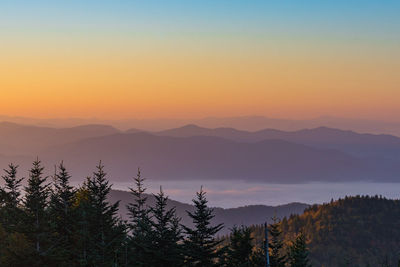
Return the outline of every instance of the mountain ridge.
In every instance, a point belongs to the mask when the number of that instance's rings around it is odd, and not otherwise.
[[[251,132],[247,131],[242,131],[231,128],[206,128],[191,124],[181,127],[155,133],[156,135],[180,137],[199,136],[213,136],[225,138],[231,140],[242,142],[258,142],[263,140],[278,139],[319,148],[340,150],[355,156],[376,157],[387,157],[395,159],[400,159],[400,138],[392,135],[382,134],[378,134],[360,133],[348,130],[342,130],[322,126],[310,129],[304,129],[296,131],[284,131],[273,129],[265,129],[258,131]]]
[[[24,166],[31,166],[26,158],[41,158],[47,166],[52,166],[63,160],[70,166],[77,178],[81,179],[91,172],[88,166],[95,166],[101,159],[107,166],[116,181],[128,180],[133,170],[132,166],[145,168],[153,180],[183,180],[204,179],[233,180],[238,179],[250,181],[292,183],[316,181],[398,181],[400,169],[400,138],[384,135],[362,134],[323,127],[292,132],[286,132],[268,129],[254,133],[236,130],[231,128],[217,128],[217,132],[211,129],[190,125],[160,133],[151,133],[138,130],[132,133],[122,132],[115,128],[101,125],[89,125],[63,129],[45,128],[4,124],[0,124],[0,152],[0,163],[4,166],[11,162]],[[17,135],[10,131],[1,130],[1,125],[16,128]],[[178,136],[168,136],[171,132]],[[20,149],[13,149],[13,144]],[[231,136],[232,132],[237,135]]]
[[[261,224],[265,222],[265,221],[272,222],[272,218],[275,214],[279,218],[288,217],[293,214],[300,214],[311,205],[295,202],[286,204],[274,206],[262,205],[263,204],[255,205],[251,205],[234,208],[227,208],[213,207],[215,216],[213,220],[211,221],[212,225],[217,225],[224,222],[225,228],[218,234],[227,234],[234,225],[246,225]],[[124,220],[128,220],[126,205],[134,200],[133,196],[128,191],[118,190],[111,190],[109,200],[112,204],[117,201],[121,201],[119,207],[120,207],[119,214]],[[177,212],[177,216],[182,218],[181,223],[187,226],[192,226],[191,218],[187,215],[186,211],[194,212],[194,207],[192,204],[180,202],[172,199],[167,200],[167,208],[169,209],[175,207]],[[153,206],[155,202],[155,197],[151,194],[144,194],[148,197],[147,206]]]
[[[111,120],[95,118],[60,118],[44,119],[21,117],[15,117],[0,115],[0,120],[12,121],[17,123],[32,124],[54,127],[69,127],[78,125],[95,123],[111,125],[119,129],[126,130],[130,128],[135,128],[147,131],[160,131],[178,127],[191,123],[210,128],[221,127],[231,127],[241,130],[254,131],[267,128],[271,128],[288,131],[292,131],[307,128],[313,128],[321,126],[364,132],[377,133],[375,134],[384,133],[400,136],[400,122],[394,122],[378,120],[358,118],[346,118],[330,116],[323,116],[307,119],[292,119],[276,118],[256,115],[252,116],[220,117],[209,117],[189,119],[172,119],[164,118],[142,119],[127,119]]]
[[[95,164],[93,158],[101,159],[115,171],[129,166],[133,163],[137,166],[147,170],[149,177],[160,179],[203,179],[240,179],[269,182],[336,181],[351,180],[353,181],[373,179],[381,174],[386,174],[381,181],[397,179],[397,165],[391,162],[356,158],[338,150],[313,148],[302,144],[297,144],[282,140],[267,140],[257,143],[241,143],[222,138],[209,136],[201,136],[182,138],[163,136],[157,136],[147,133],[140,132],[131,134],[116,134],[109,136],[90,138],[65,146],[56,147],[46,153],[47,158],[61,158],[67,160],[75,167],[82,165],[90,166]],[[121,176],[122,172],[117,172],[116,176]]]

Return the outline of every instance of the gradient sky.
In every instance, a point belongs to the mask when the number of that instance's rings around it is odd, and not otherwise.
[[[48,117],[150,118],[159,117],[177,117],[182,118],[212,116],[265,115],[273,117],[304,118],[326,115],[396,120],[400,111],[400,1],[296,1],[258,0],[140,1],[34,1],[2,0],[0,4],[0,114],[17,116]]]

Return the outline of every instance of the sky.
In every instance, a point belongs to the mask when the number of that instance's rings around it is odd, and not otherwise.
[[[138,118],[198,118],[208,116],[228,116],[261,115],[280,118],[310,118],[325,115],[393,120],[398,120],[400,89],[400,1],[293,1],[259,0],[145,1],[80,1],[36,1],[2,0],[0,6],[0,114],[43,118],[58,117],[95,117],[109,119]]]

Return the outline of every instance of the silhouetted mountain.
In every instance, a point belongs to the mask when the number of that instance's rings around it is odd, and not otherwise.
[[[262,116],[219,117],[210,117],[199,119],[135,119],[109,120],[92,118],[88,119],[73,118],[61,119],[41,119],[18,117],[0,116],[0,120],[24,124],[30,124],[53,127],[71,127],[86,124],[105,124],[125,130],[132,128],[148,131],[159,131],[179,127],[188,124],[194,124],[203,127],[211,128],[224,127],[247,131],[257,131],[268,128],[286,131],[295,131],[307,128],[314,128],[322,126],[333,128],[378,134],[390,134],[400,136],[400,122],[389,122],[376,120],[356,119],[342,118],[327,116],[304,120],[286,119],[279,119]]]
[[[145,132],[145,131],[138,129],[132,128],[127,130],[126,129],[125,133],[132,133]]]
[[[182,127],[163,131],[155,133],[158,135],[178,137],[207,136],[215,136],[241,142],[257,142],[268,139],[278,139],[319,148],[340,150],[357,156],[368,157],[384,157],[396,159],[400,159],[400,138],[395,136],[382,134],[378,135],[372,134],[362,134],[351,131],[347,131],[323,127],[311,129],[306,129],[290,132],[271,129],[266,129],[254,132],[242,131],[231,128],[216,128],[212,129],[200,127],[195,125],[187,125]]]
[[[170,129],[153,133],[159,135],[165,136],[180,137],[205,136],[214,136],[233,140],[238,141],[242,141],[251,142],[260,141],[268,138],[257,139],[257,138],[253,136],[253,132],[242,131],[231,128],[212,128],[214,129],[201,127],[193,124],[189,124],[184,126],[177,128]]]
[[[119,131],[111,126],[103,125],[86,125],[69,128],[55,128],[24,125],[6,122],[0,122],[0,152],[5,153],[8,155],[29,154],[38,155],[42,150],[56,145],[65,144],[87,138],[91,137],[102,136],[118,133]]]
[[[288,203],[290,204],[276,206],[256,205],[228,209],[218,208],[214,208],[215,216],[212,222],[213,226],[224,222],[225,227],[219,234],[227,234],[234,225],[246,225],[261,224],[266,221],[271,222],[271,218],[275,215],[279,218],[290,216],[292,214],[301,214],[309,205],[301,203]],[[113,203],[120,200],[120,210],[119,212],[123,219],[128,219],[126,205],[131,202],[133,202],[133,198],[129,192],[117,190],[111,190],[109,201]],[[185,211],[194,212],[194,205],[183,203],[170,199],[168,200],[167,207],[169,208],[176,207],[177,216],[182,218],[181,223],[187,226],[192,226],[192,222]],[[155,199],[153,195],[147,195],[148,197],[147,206],[154,206],[155,202]]]
[[[258,131],[266,128],[275,129],[286,131],[295,131],[307,128],[315,128],[323,126],[340,129],[379,134],[391,134],[400,136],[400,122],[390,122],[375,120],[361,119],[343,118],[328,116],[323,116],[312,119],[297,120],[293,119],[280,119],[270,118],[263,116],[243,116],[241,117],[226,117],[222,118],[216,117],[210,117],[202,119],[190,121],[190,123],[209,128],[226,127],[249,131]]]
[[[82,140],[77,142],[52,148],[39,156],[50,161],[50,167],[56,158],[65,160],[72,171],[77,171],[76,177],[85,177],[92,169],[81,169],[96,165],[99,159],[103,160],[112,175],[112,180],[122,181],[130,179],[131,175],[138,166],[146,170],[147,176],[152,179],[165,180],[223,179],[227,180],[238,179],[263,182],[279,182],[284,183],[314,181],[355,181],[360,180],[393,181],[400,179],[398,175],[400,166],[396,163],[379,159],[370,160],[357,158],[336,150],[318,149],[303,145],[280,140],[266,140],[254,143],[241,143],[217,137],[200,136],[181,138],[154,135],[146,133],[137,133],[133,134],[119,134]]]
[[[139,130],[130,130],[137,133],[121,133],[116,129],[109,126],[97,125],[89,125],[62,129],[21,125],[9,123],[0,123],[0,163],[3,167],[12,162],[19,164],[24,168],[28,168],[35,157],[39,156],[47,166],[52,166],[64,159],[73,172],[75,180],[81,180],[93,171],[90,166],[95,166],[99,160],[103,160],[112,175],[112,180],[124,181],[130,178],[136,167],[143,167],[152,179],[165,180],[223,179],[228,180],[237,179],[264,182],[348,181],[364,180],[383,181],[395,181],[399,180],[400,165],[397,161],[400,157],[400,138],[387,135],[362,134],[323,127],[292,132],[267,129],[255,132],[240,131],[230,128],[207,129],[192,125],[153,134],[146,133]]]

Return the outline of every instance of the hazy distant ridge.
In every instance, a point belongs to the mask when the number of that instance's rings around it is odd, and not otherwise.
[[[57,129],[46,127],[27,126],[8,123],[0,123],[0,163],[3,167],[11,161],[28,168],[35,157],[39,156],[47,166],[53,166],[63,159],[74,174],[74,180],[81,180],[91,173],[92,169],[101,159],[105,163],[113,181],[127,181],[139,166],[145,170],[149,178],[156,180],[193,180],[197,179],[240,180],[263,182],[295,183],[313,181],[399,181],[400,165],[400,139],[394,136],[365,134],[322,127],[291,132],[269,129],[253,132],[240,131],[232,128],[207,129],[192,125],[160,132],[148,133],[136,130],[132,133],[126,133],[109,126],[101,125],[89,125],[70,128]]]
[[[284,131],[273,129],[265,129],[252,132],[239,130],[232,128],[204,128],[192,124],[181,127],[158,132],[154,134],[165,136],[183,137],[202,136],[212,136],[224,138],[240,142],[257,142],[265,140],[277,139],[295,143],[302,144],[325,149],[336,149],[356,156],[373,157],[384,157],[400,159],[400,138],[392,135],[382,134],[371,134],[365,133],[361,134],[353,131],[336,129],[325,127],[321,127],[310,129],[304,129],[296,131]]]
[[[43,119],[20,117],[0,116],[0,121],[8,121],[23,124],[28,124],[52,127],[70,127],[88,124],[102,124],[109,125],[124,130],[132,128],[140,129],[148,131],[160,131],[180,127],[184,125],[193,124],[208,128],[227,127],[247,131],[256,131],[268,128],[286,131],[295,131],[307,128],[316,128],[322,126],[346,130],[351,130],[359,132],[379,134],[390,134],[400,136],[400,122],[389,122],[370,119],[358,119],[324,116],[311,119],[279,119],[262,116],[215,117],[210,117],[199,119],[170,119],[166,118],[154,119],[131,119],[109,120],[93,118],[86,118]]]

